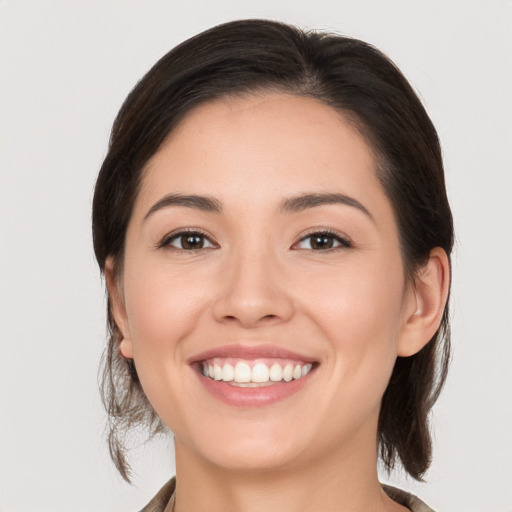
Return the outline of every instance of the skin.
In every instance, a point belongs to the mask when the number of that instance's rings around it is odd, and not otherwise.
[[[127,233],[123,275],[115,281],[112,258],[107,262],[107,279],[115,318],[124,338],[120,345],[123,356],[134,358],[141,383],[153,407],[175,435],[177,478],[177,511],[216,510],[296,512],[310,510],[343,511],[407,510],[384,495],[378,483],[376,434],[380,404],[397,355],[410,356],[422,348],[436,331],[445,305],[449,278],[447,257],[441,249],[433,249],[429,262],[411,283],[405,279],[393,209],[376,176],[376,160],[370,147],[338,112],[314,99],[276,93],[227,99],[202,105],[189,113],[147,165]],[[216,399],[203,388],[193,368],[187,363],[194,355],[219,345],[268,343],[292,350],[319,362],[302,390],[280,402],[263,407],[233,407]],[[368,212],[347,204],[326,204],[292,212],[282,211],[282,202],[291,197],[335,192],[356,199]],[[148,213],[167,194],[191,194],[212,197],[223,207],[221,213],[203,211],[189,206],[167,206]],[[169,240],[169,235],[183,229],[205,233],[203,249],[180,250],[180,238]],[[349,241],[349,245],[332,237],[333,249],[312,249],[310,234],[327,230]]]

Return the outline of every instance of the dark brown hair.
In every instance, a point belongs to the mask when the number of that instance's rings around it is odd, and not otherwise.
[[[281,23],[263,20],[243,20],[226,23],[201,33],[177,46],[156,63],[129,94],[113,125],[108,153],[98,176],[93,203],[93,233],[95,253],[102,273],[108,256],[114,257],[116,274],[121,272],[126,231],[146,163],[157,152],[163,141],[193,107],[220,97],[274,90],[315,98],[333,107],[354,124],[376,153],[378,162],[377,174],[392,205],[398,226],[404,266],[409,280],[425,264],[433,247],[441,247],[450,255],[453,243],[452,217],[446,195],[441,151],[436,131],[424,108],[408,82],[394,64],[376,48],[362,41],[330,33],[303,30]],[[410,475],[419,480],[430,465],[432,448],[427,416],[438,396],[446,376],[450,351],[448,309],[446,308],[439,329],[427,345],[416,355],[397,359],[389,384],[383,397],[378,429],[379,453],[388,471],[399,461]],[[123,477],[129,481],[129,466],[126,459],[125,434],[132,426],[143,425],[152,434],[166,430],[145,396],[132,361],[125,361],[118,350],[121,337],[108,305],[109,339],[103,362],[102,392],[109,419],[109,445],[112,458]]]

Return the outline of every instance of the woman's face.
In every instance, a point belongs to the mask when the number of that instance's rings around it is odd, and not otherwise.
[[[124,356],[133,358],[146,395],[163,422],[175,433],[176,450],[228,469],[258,469],[291,467],[323,455],[341,456],[367,447],[374,454],[380,402],[406,331],[405,327],[416,306],[414,293],[405,281],[397,230],[391,206],[376,176],[376,160],[363,139],[337,111],[311,98],[273,93],[265,95],[219,100],[194,109],[148,163],[127,232],[125,258],[113,313],[124,337],[120,347]]]

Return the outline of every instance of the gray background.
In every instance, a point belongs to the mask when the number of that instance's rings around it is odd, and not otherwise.
[[[438,129],[443,144],[449,193],[455,216],[458,242],[454,257],[453,318],[454,360],[447,386],[434,412],[435,459],[426,484],[413,483],[398,472],[390,481],[419,494],[430,506],[443,511],[512,511],[512,346],[511,205],[512,79],[511,2],[506,0],[439,0],[279,1],[225,0],[179,3],[156,1],[0,1],[0,235],[1,257],[0,294],[0,508],[1,512],[136,511],[174,471],[168,440],[136,450],[135,487],[126,486],[110,464],[103,438],[104,417],[97,391],[97,367],[104,343],[104,294],[91,249],[90,208],[94,179],[106,151],[110,126],[123,99],[142,74],[176,43],[214,24],[242,17],[271,17],[311,27],[332,29],[367,40],[391,56],[419,92]]]

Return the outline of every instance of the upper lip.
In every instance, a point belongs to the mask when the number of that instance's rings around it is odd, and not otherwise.
[[[270,344],[251,345],[237,344],[230,344],[228,345],[218,346],[193,356],[187,362],[190,364],[214,358],[236,358],[248,360],[262,358],[275,358],[292,359],[302,361],[306,363],[314,363],[316,360],[285,348]]]

